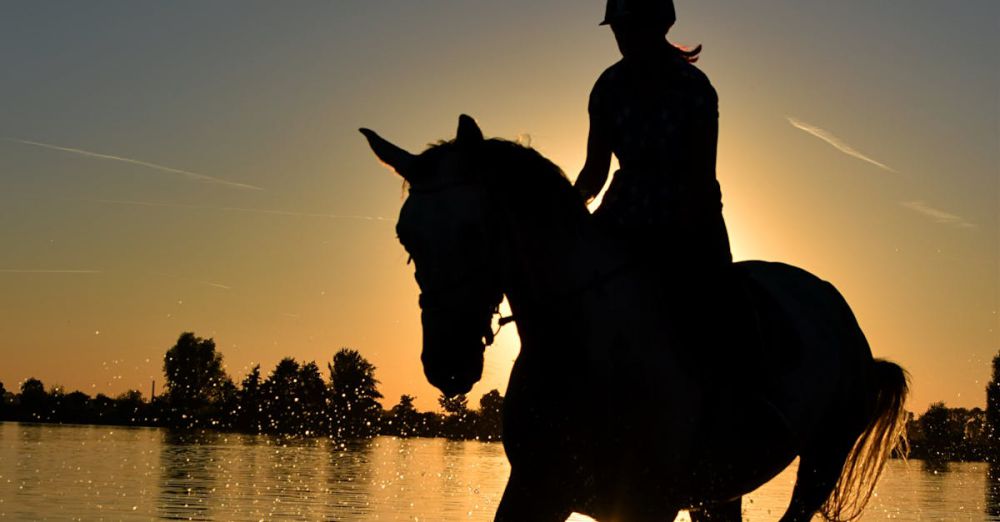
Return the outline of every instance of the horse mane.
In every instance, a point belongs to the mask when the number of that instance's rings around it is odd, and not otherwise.
[[[516,142],[499,138],[490,138],[471,146],[451,140],[434,143],[418,157],[420,161],[437,162],[444,154],[465,153],[473,165],[463,174],[471,180],[485,183],[504,204],[517,205],[520,210],[539,220],[538,226],[547,222],[568,220],[564,225],[576,228],[589,219],[590,215],[581,196],[561,169],[534,149]]]

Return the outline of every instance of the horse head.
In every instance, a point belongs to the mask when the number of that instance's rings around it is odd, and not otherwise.
[[[482,132],[471,117],[463,115],[459,120],[457,139],[432,147],[417,156],[383,139],[370,129],[361,129],[377,157],[405,179],[409,186],[409,193],[402,207],[396,227],[398,239],[409,254],[415,266],[415,277],[421,292],[419,300],[423,333],[422,363],[427,380],[448,396],[467,393],[482,376],[484,349],[493,340],[492,319],[503,296],[500,283],[499,268],[490,238],[487,194],[475,167],[478,148],[485,142]]]

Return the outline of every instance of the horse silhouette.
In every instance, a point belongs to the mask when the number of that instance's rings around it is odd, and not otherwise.
[[[457,137],[414,155],[361,128],[376,156],[399,173],[410,187],[396,227],[399,240],[412,257],[421,294],[423,345],[421,357],[426,378],[448,396],[468,392],[482,374],[484,349],[492,340],[492,318],[506,295],[523,345],[511,372],[503,414],[503,442],[512,470],[495,519],[499,521],[558,521],[577,511],[605,521],[673,520],[680,510],[689,509],[694,520],[741,520],[741,498],[776,475],[798,456],[800,463],[792,500],[782,521],[808,521],[818,511],[836,521],[860,515],[891,452],[902,443],[907,376],[899,365],[875,358],[848,304],[832,285],[800,269],[784,264],[755,261],[736,263],[737,278],[746,295],[747,321],[721,326],[746,344],[732,349],[753,351],[760,374],[735,378],[726,354],[703,354],[672,312],[684,306],[670,301],[670,279],[655,278],[595,225],[583,202],[559,168],[532,149],[501,139],[486,139],[472,117],[461,116]],[[768,391],[766,402],[744,391],[749,381]]]

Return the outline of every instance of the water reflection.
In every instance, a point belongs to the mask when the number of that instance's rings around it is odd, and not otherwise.
[[[50,519],[132,519],[259,520],[263,519],[334,520],[339,522],[436,520],[441,521],[491,521],[510,470],[501,445],[433,439],[398,439],[381,437],[374,440],[341,445],[325,439],[300,440],[212,433],[197,435],[173,433],[161,430],[74,426],[46,426],[0,423],[0,519],[27,520]],[[1000,520],[1000,467],[973,463],[952,464],[945,470],[915,462],[891,461],[863,520]],[[786,507],[797,470],[794,465],[744,502],[746,520],[776,520]]]
[[[330,445],[327,458],[328,467],[326,480],[328,497],[326,501],[331,504],[331,517],[338,520],[344,519],[365,520],[372,509],[372,487],[375,482],[373,474],[373,457],[374,441],[355,441]]]
[[[990,464],[987,471],[986,492],[986,513],[995,520],[1000,520],[1000,464]]]
[[[37,425],[10,423],[0,423],[0,517],[18,520],[102,518],[119,519],[134,517],[141,512],[148,519],[155,512],[148,485],[154,481],[159,439],[158,431],[143,428]]]
[[[30,497],[45,492],[38,489],[46,487],[44,479],[40,474],[40,469],[31,464],[44,459],[44,453],[45,449],[42,444],[42,430],[38,429],[20,431],[17,435],[17,444],[19,448],[19,464],[15,470],[15,478],[19,484],[20,490]]]
[[[442,471],[437,478],[437,487],[442,504],[440,509],[449,511],[461,508],[462,501],[466,499],[468,494],[466,490],[470,477],[466,476],[463,463],[467,461],[465,454],[469,446],[458,440],[444,440],[440,463]]]
[[[160,517],[175,520],[211,520],[209,500],[216,489],[215,484],[218,477],[218,469],[213,469],[213,464],[216,458],[215,445],[204,434],[180,433],[165,430],[162,434],[162,448],[160,454],[160,493],[158,497],[157,510]]]
[[[370,497],[365,473],[371,441],[337,446],[325,439],[294,439],[232,434],[182,434],[165,432],[161,457],[161,476],[157,510],[160,517],[172,519],[277,519],[288,520],[341,519],[340,512],[358,513]],[[328,466],[320,465],[326,459]]]
[[[921,467],[923,471],[932,474],[945,473],[950,471],[950,465],[948,461],[944,460],[938,460],[925,460],[921,461]]]

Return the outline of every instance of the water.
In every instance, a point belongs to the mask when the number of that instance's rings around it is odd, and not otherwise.
[[[325,439],[290,441],[256,436],[209,434],[197,439],[179,436],[163,430],[108,427],[31,425],[0,423],[0,519],[148,519],[152,518],[206,520],[317,519],[349,522],[366,520],[409,521],[491,520],[509,471],[501,445],[433,439],[395,439],[387,437],[341,446]],[[864,519],[1000,521],[1000,505],[996,496],[988,502],[987,485],[999,483],[987,480],[987,467],[979,464],[952,464],[948,470],[929,471],[919,462],[892,462]],[[745,521],[777,520],[787,502],[794,479],[794,466],[745,500]],[[576,515],[574,521],[590,520]]]

